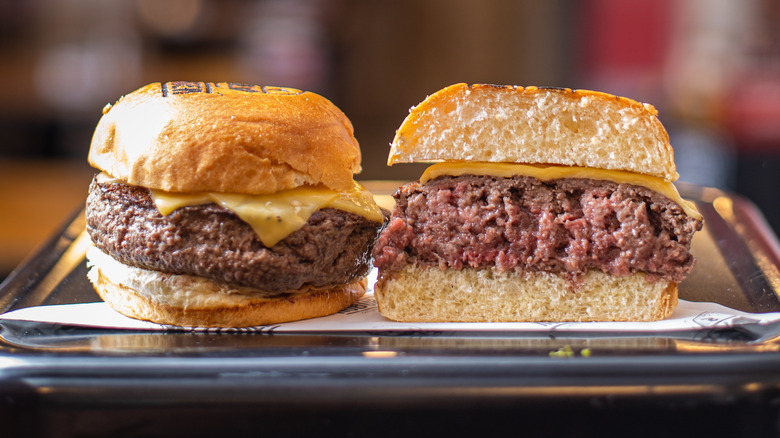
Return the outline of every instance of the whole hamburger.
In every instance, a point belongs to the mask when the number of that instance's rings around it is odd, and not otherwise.
[[[381,313],[391,319],[402,321],[650,321],[668,317],[677,305],[678,285],[693,268],[694,258],[690,251],[693,234],[702,227],[701,217],[693,204],[682,199],[672,183],[678,177],[668,136],[652,106],[599,92],[551,88],[456,84],[437,92],[412,109],[396,133],[387,163],[435,162],[418,181],[402,186],[395,194],[396,206],[373,251],[379,277],[374,291]]]
[[[171,82],[148,84],[106,107],[96,128],[89,152],[89,163],[101,171],[91,183],[86,208],[87,229],[94,246],[88,250],[89,279],[102,299],[124,315],[163,324],[204,327],[241,327],[270,324],[332,314],[350,305],[366,292],[366,275],[370,269],[371,249],[384,218],[370,194],[352,178],[360,170],[361,152],[350,121],[335,105],[319,95],[290,88],[229,83]]]

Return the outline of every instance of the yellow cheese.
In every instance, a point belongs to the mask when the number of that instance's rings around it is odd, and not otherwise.
[[[421,184],[443,175],[459,176],[468,174],[477,175],[487,175],[501,177],[510,177],[516,175],[534,177],[544,181],[566,178],[588,178],[642,186],[659,193],[665,196],[679,205],[687,215],[697,219],[702,219],[694,203],[681,198],[675,186],[670,182],[661,178],[626,171],[570,166],[508,163],[461,162],[445,162],[435,164],[426,169],[420,179]]]
[[[382,212],[375,203],[371,194],[356,182],[353,190],[346,193],[337,192],[322,186],[297,188],[266,195],[250,195],[230,193],[173,193],[156,190],[151,190],[152,198],[161,214],[166,215],[181,207],[213,202],[233,211],[253,228],[265,246],[271,247],[305,224],[313,213],[320,209],[330,207],[357,214],[376,222],[383,222]]]

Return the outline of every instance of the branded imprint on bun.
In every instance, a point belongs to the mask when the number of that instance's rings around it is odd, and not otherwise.
[[[86,208],[87,230],[93,245],[87,251],[88,277],[103,300],[127,316],[164,324],[203,327],[239,327],[270,324],[327,315],[349,306],[366,292],[372,245],[385,218],[370,193],[352,178],[360,170],[361,152],[349,119],[325,97],[292,88],[205,82],[151,83],[106,106],[94,133],[89,153],[90,164],[100,170],[90,185]]]

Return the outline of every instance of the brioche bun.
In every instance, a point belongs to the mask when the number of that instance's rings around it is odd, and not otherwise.
[[[678,289],[676,283],[664,281],[647,282],[645,274],[638,273],[628,276],[614,276],[598,271],[591,271],[574,281],[564,275],[544,272],[526,273],[516,271],[498,272],[493,269],[481,269],[443,270],[418,266],[409,264],[389,278],[381,278],[375,287],[375,295],[381,314],[392,320],[410,322],[501,322],[524,321],[528,322],[585,321],[654,321],[669,317],[677,305]]]
[[[350,122],[344,114],[328,100],[314,93],[288,88],[235,85],[231,83],[188,83],[152,83],[122,97],[114,105],[107,105],[94,133],[88,158],[91,165],[129,184],[172,192],[228,192],[252,194],[267,194],[304,185],[322,184],[337,191],[346,191],[353,186],[353,174],[360,171],[361,153]]]
[[[396,133],[388,158],[388,164],[420,162],[461,161],[565,165],[629,171],[674,181],[678,178],[668,134],[657,117],[657,112],[653,106],[622,97],[594,91],[551,88],[488,85],[484,84],[470,85],[459,83],[440,90],[412,109]]]
[[[326,288],[304,288],[293,291],[271,294],[245,287],[232,287],[191,275],[178,275],[139,268],[122,264],[93,247],[88,252],[89,275],[97,294],[115,310],[129,317],[169,325],[185,327],[207,327],[228,328],[266,325],[330,315],[346,308],[365,294],[367,283],[365,277],[350,283]]]

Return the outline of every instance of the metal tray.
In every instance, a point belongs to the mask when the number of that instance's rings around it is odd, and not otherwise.
[[[1,321],[0,326],[0,426],[12,436],[140,436],[203,435],[231,425],[230,431],[287,435],[336,435],[407,436],[476,433],[486,436],[517,432],[571,436],[631,431],[631,436],[724,435],[776,436],[780,430],[780,327],[774,325],[733,329],[653,333],[506,333],[481,335],[448,333],[364,334],[289,334],[116,331],[16,321]],[[710,188],[680,184],[683,196],[696,202],[706,224],[692,243],[698,262],[691,276],[680,285],[680,297],[687,300],[713,302],[752,313],[780,312],[780,246],[758,210],[744,198]],[[77,212],[56,235],[0,284],[0,313],[40,305],[99,301],[85,277],[83,212]]]

